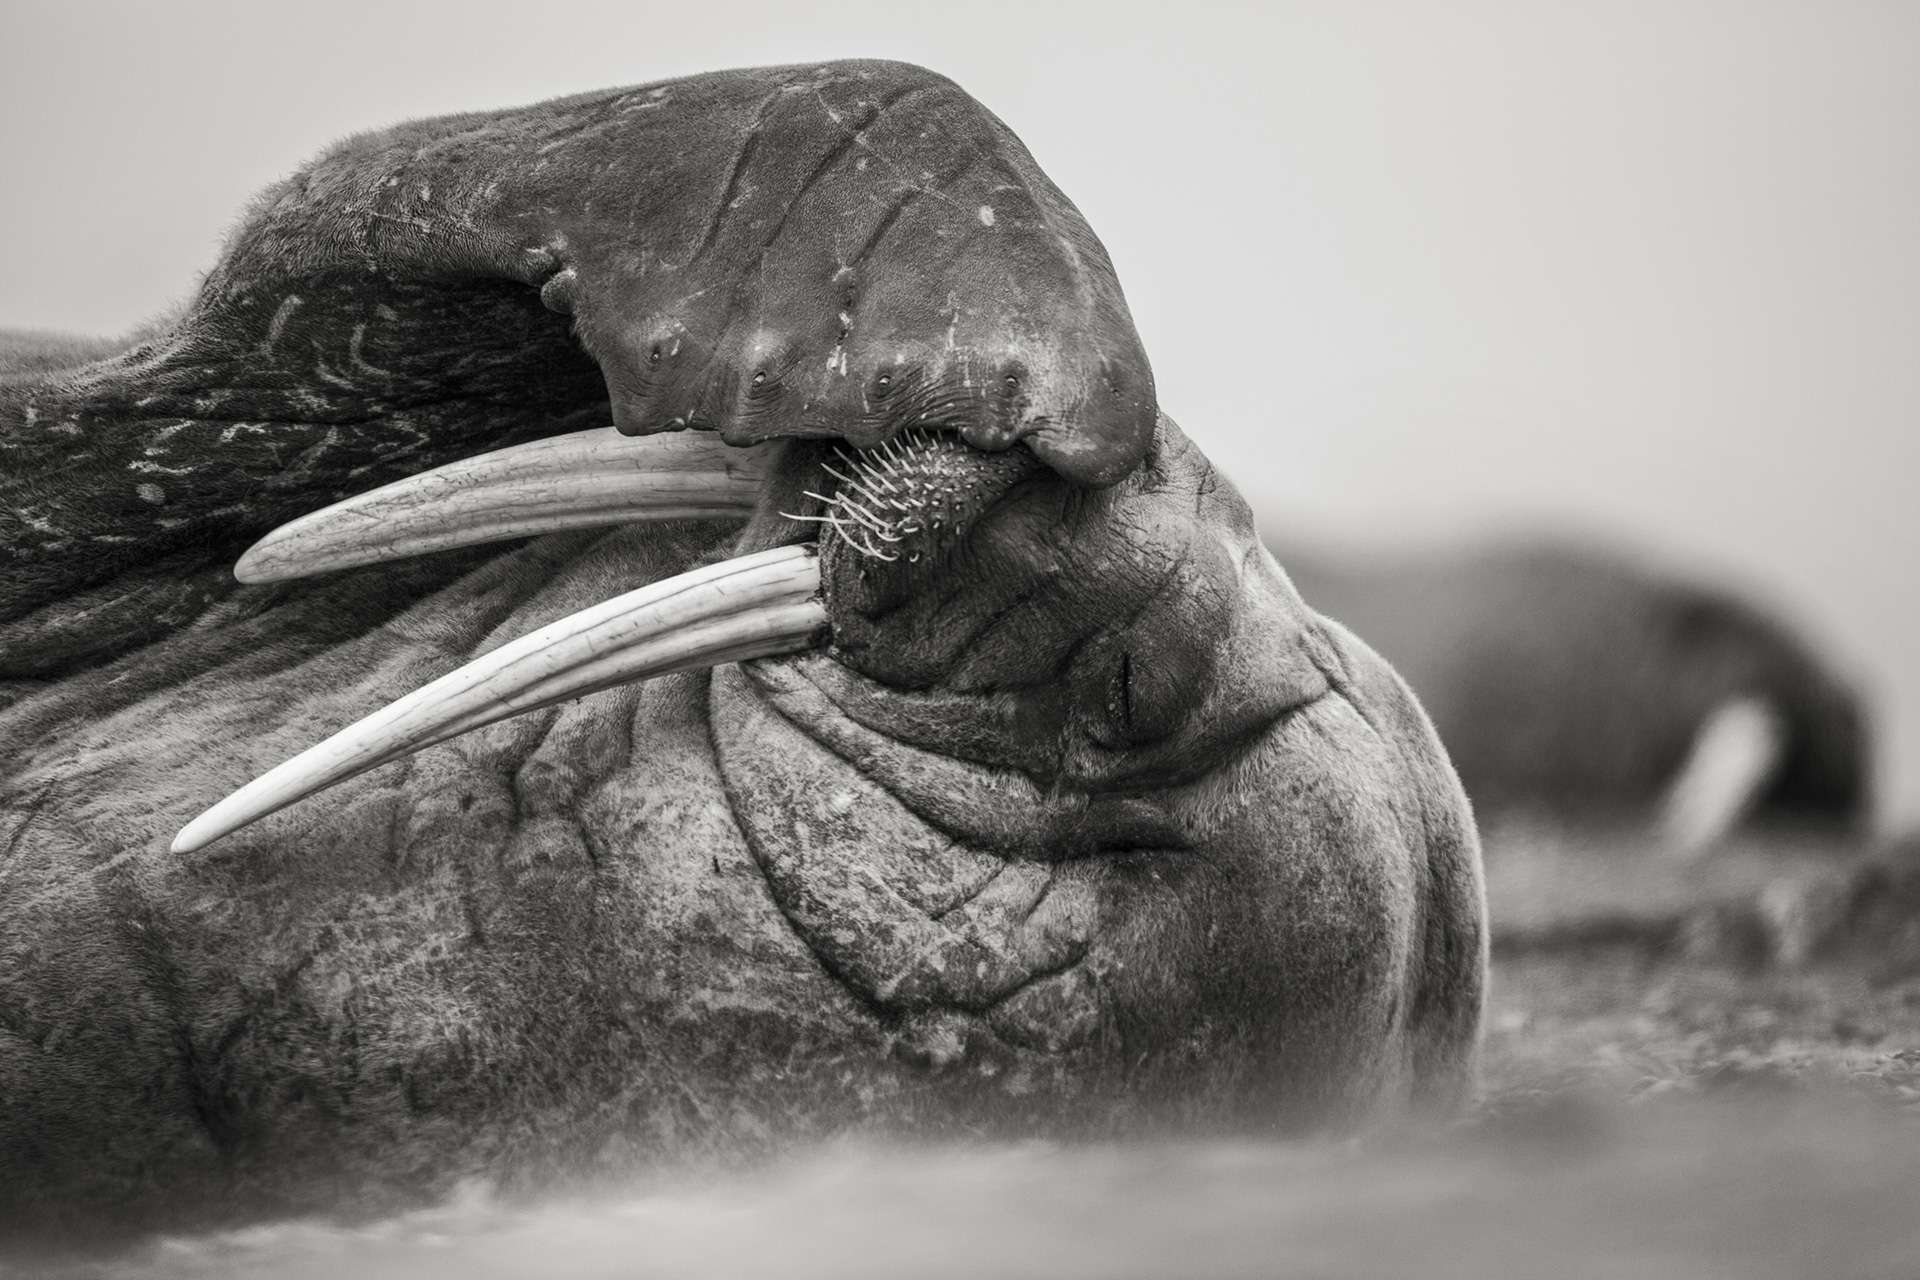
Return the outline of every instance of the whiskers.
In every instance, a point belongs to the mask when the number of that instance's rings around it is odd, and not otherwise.
[[[958,516],[969,487],[955,463],[962,460],[967,447],[952,436],[911,426],[889,441],[871,449],[834,448],[839,465],[823,464],[824,471],[839,483],[831,496],[809,490],[804,495],[825,504],[824,514],[810,515],[781,512],[787,519],[828,525],[841,540],[864,557],[890,562],[901,560],[900,545],[915,534],[941,530]],[[904,552],[909,564],[920,560],[923,552],[916,548]]]

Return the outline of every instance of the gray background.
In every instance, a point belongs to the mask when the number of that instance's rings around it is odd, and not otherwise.
[[[1875,695],[1886,744],[1882,810],[1900,824],[1920,818],[1920,497],[1913,492],[1920,445],[1920,5],[1855,3],[1043,4],[558,3],[88,4],[3,0],[0,30],[0,325],[119,332],[185,299],[247,197],[337,136],[414,115],[491,107],[727,66],[858,56],[906,57],[950,74],[1012,124],[1113,250],[1159,378],[1162,401],[1254,500],[1270,530],[1394,547],[1535,527],[1594,532],[1763,593],[1830,647]]]

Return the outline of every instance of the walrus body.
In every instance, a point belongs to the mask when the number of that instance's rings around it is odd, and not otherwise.
[[[1406,688],[1362,643],[1309,611],[1257,539],[1242,499],[1152,403],[1151,380],[1099,244],[996,120],[919,68],[863,63],[722,75],[356,138],[269,194],[183,319],[131,354],[65,372],[25,366],[0,385],[14,561],[0,610],[0,841],[0,1197],[28,1216],[87,1206],[227,1215],[428,1197],[470,1174],[516,1184],[839,1132],[1109,1131],[1162,1119],[1287,1130],[1457,1101],[1470,1088],[1485,967],[1484,910],[1473,821],[1440,745]],[[781,653],[597,691],[431,744],[192,852],[169,852],[172,833],[226,790],[477,655],[648,582],[671,587],[699,564],[815,544],[824,628]],[[611,417],[626,431],[709,426],[732,448],[778,441],[752,516],[548,533],[508,549],[460,550],[293,584],[237,586],[225,569],[253,536],[326,500],[445,461]],[[851,523],[891,477],[939,474],[949,521]],[[933,132],[953,141],[947,169],[922,168],[912,149]],[[836,301],[816,326],[796,298]]]

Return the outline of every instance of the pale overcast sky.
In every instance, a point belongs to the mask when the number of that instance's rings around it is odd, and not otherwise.
[[[1592,530],[1760,591],[1833,649],[1877,694],[1888,752],[1882,783],[1894,822],[1920,820],[1920,503],[1913,492],[1920,442],[1920,4],[1679,0],[1566,3],[938,3],[505,3],[113,4],[8,0],[0,9],[0,325],[120,331],[184,298],[248,196],[337,136],[414,115],[479,108],[729,66],[865,55],[910,58],[952,75],[1017,130],[1111,248],[1158,374],[1162,403],[1255,500],[1270,527],[1398,545],[1532,527]]]

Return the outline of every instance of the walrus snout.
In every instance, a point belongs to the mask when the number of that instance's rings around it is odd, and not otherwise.
[[[638,251],[629,220],[604,214],[633,204],[631,156],[620,157],[626,184],[559,221],[527,214],[550,244],[554,278],[574,277],[563,298],[578,336],[603,370],[615,425],[628,435],[705,428],[740,446],[778,438],[840,439],[857,448],[875,448],[910,428],[949,432],[989,453],[1025,443],[1044,464],[1075,486],[1108,487],[1130,474],[1149,450],[1156,415],[1155,380],[1109,257],[1080,214],[1000,121],[945,78],[906,64],[861,63],[688,85],[675,96],[699,121],[669,154],[650,159],[644,190],[689,193],[685,208],[666,209]]]
[[[650,337],[639,360],[601,360],[607,371],[614,426],[629,437],[687,429],[716,431],[729,445],[750,446],[781,438],[838,440],[860,451],[880,448],[911,432],[948,434],[977,450],[994,454],[1024,444],[1051,470],[1080,487],[1107,487],[1131,473],[1149,449],[1157,411],[1152,376],[1141,351],[1108,351],[1091,343],[1078,350],[1030,349],[1004,335],[951,349],[905,339],[855,353],[844,341],[826,350],[759,332],[733,350],[706,350],[698,338],[676,324]]]

